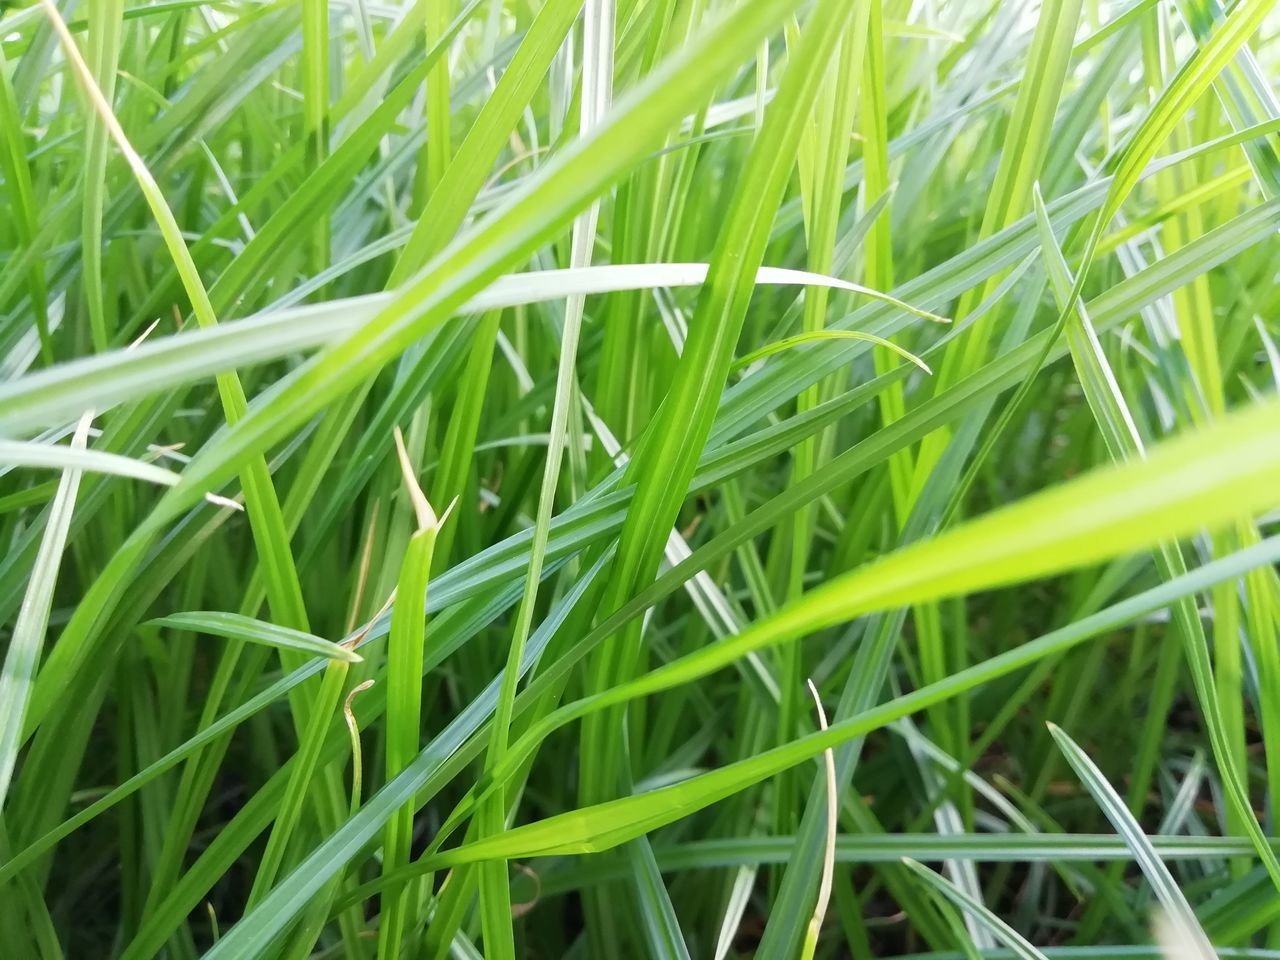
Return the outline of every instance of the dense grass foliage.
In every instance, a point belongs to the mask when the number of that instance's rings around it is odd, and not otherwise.
[[[768,958],[1280,957],[1280,400],[1280,23],[1267,0],[39,0],[0,12],[0,955],[9,958]]]

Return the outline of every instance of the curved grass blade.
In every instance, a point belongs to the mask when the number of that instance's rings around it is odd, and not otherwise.
[[[1214,951],[1192,907],[1129,809],[1089,756],[1057,725],[1049,723],[1049,732],[1079,778],[1126,844],[1165,912],[1167,920],[1176,929],[1178,938],[1194,948],[1195,956],[1214,957]]]
[[[45,530],[0,674],[0,811],[4,807],[17,757],[29,693],[38,666],[48,624],[55,585],[70,526],[81,475],[76,466],[69,466],[63,473],[51,505]],[[84,451],[93,417],[86,412],[78,424],[69,449],[73,451]]]
[[[262,363],[332,344],[350,336],[398,299],[397,293],[383,293],[271,311],[246,319],[156,338],[132,348],[75,360],[0,385],[0,429],[27,432],[38,426],[57,424],[89,403],[101,410],[246,365]],[[503,275],[454,311],[453,315],[477,314],[498,309],[570,297],[634,290],[698,286],[706,280],[708,265],[697,263],[659,263],[590,266]],[[760,267],[755,276],[758,284],[825,285],[845,289],[844,280],[787,268]]]
[[[788,349],[808,343],[819,342],[826,340],[861,340],[879,345],[893,352],[912,363],[927,373],[932,373],[931,369],[922,359],[890,341],[874,335],[855,331],[833,330],[822,330],[798,334],[762,347],[740,358],[734,362],[735,369],[747,367],[759,360]]]
[[[904,858],[902,862],[921,881],[965,912],[993,935],[996,940],[1004,944],[1020,960],[1047,960],[1046,956],[982,903],[936,872],[909,858]]]
[[[259,644],[350,663],[360,662],[363,658],[352,649],[307,633],[239,614],[217,611],[192,611],[167,615],[147,622],[150,626],[202,633]]]

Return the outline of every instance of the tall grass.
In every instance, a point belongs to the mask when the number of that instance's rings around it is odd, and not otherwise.
[[[414,2],[41,0],[0,13],[0,614],[0,955],[17,958],[928,957],[1280,957],[1280,529],[1280,99],[1280,24],[1268,0],[987,0],[418,0]]]

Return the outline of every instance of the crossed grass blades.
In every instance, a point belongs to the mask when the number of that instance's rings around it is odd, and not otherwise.
[[[1280,325],[1280,19],[1265,1],[566,0],[39,1],[0,12],[0,608],[0,944],[13,957],[709,957],[1275,957],[1280,935],[1275,806],[1280,794]]]

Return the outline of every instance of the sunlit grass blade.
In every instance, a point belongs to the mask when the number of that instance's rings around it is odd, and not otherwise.
[[[185,630],[246,641],[352,663],[361,661],[361,656],[348,648],[313,635],[232,613],[211,611],[173,613],[149,622],[151,626],[180,630]]]
[[[31,374],[0,385],[0,426],[19,432],[61,422],[87,402],[104,409],[246,365],[263,363],[343,339],[395,301],[395,294],[375,294],[271,311],[248,319],[228,321],[213,328],[190,329],[168,337],[156,337],[136,347],[61,364],[46,373]],[[645,289],[697,286],[705,281],[708,266],[701,263],[656,263],[589,266],[505,275],[457,309],[458,314],[480,313],[566,297]],[[772,285],[826,285],[848,289],[843,280],[786,268],[761,267],[756,273],[756,283]]]

